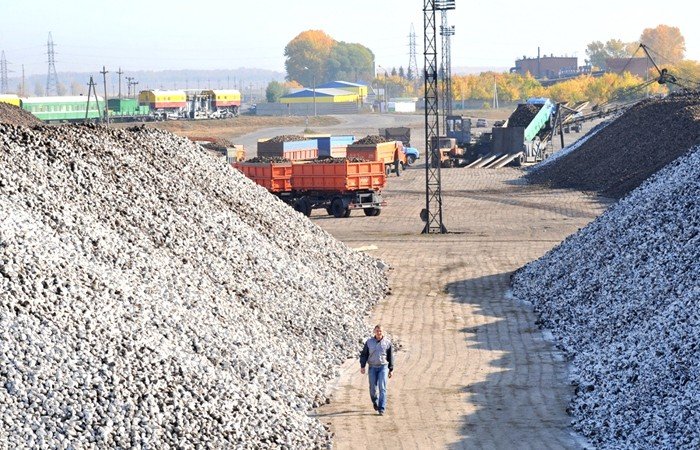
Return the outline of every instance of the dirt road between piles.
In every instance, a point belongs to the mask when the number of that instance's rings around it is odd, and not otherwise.
[[[367,217],[355,211],[349,219],[335,219],[315,210],[311,219],[351,247],[377,246],[368,252],[389,263],[393,294],[377,305],[369,322],[380,323],[402,346],[396,357],[395,376],[390,380],[387,415],[377,417],[368,398],[366,376],[360,376],[358,359],[348,360],[343,366],[330,403],[314,411],[321,421],[330,425],[336,449],[394,448],[537,449],[582,448],[586,444],[571,431],[566,409],[572,390],[567,381],[567,364],[535,324],[536,317],[529,306],[508,298],[509,278],[513,270],[539,257],[600,214],[609,202],[580,193],[523,185],[520,169],[447,169],[442,171],[445,220],[450,235],[421,235],[420,211],[424,206],[424,168],[410,168],[398,178],[391,176],[385,194],[388,205],[379,217]]]

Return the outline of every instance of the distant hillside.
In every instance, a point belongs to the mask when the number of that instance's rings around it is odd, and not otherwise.
[[[224,88],[239,89],[247,96],[259,97],[264,96],[264,89],[271,80],[283,81],[285,76],[283,72],[251,68],[239,68],[228,70],[177,70],[155,71],[132,71],[124,70],[122,76],[122,93],[125,97],[127,90],[127,77],[132,77],[138,84],[134,86],[136,91],[147,89]],[[103,95],[103,80],[98,68],[93,73],[59,72],[58,78],[67,95],[71,94],[78,95],[87,93],[89,79],[91,75],[97,84],[98,95]],[[25,95],[43,95],[46,87],[46,74],[27,76],[25,82]],[[110,96],[116,96],[119,90],[117,68],[108,68],[107,81],[107,89]],[[21,78],[12,76],[9,80],[10,91],[19,93]]]

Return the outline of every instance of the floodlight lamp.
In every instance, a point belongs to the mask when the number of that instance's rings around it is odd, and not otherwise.
[[[435,0],[434,5],[434,9],[437,10],[451,10],[455,9],[455,0]]]

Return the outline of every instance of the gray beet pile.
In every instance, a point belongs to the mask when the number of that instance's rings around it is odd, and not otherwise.
[[[541,258],[519,270],[512,279],[515,297],[533,302],[543,326],[551,328],[561,347],[573,358],[575,393],[571,406],[574,426],[600,448],[700,448],[700,287],[700,146],[696,147],[660,171],[586,227]]]
[[[386,281],[377,261],[349,249],[227,165],[203,153],[197,145],[168,133],[154,130],[113,130],[84,126],[29,129],[0,124],[0,441],[11,447],[102,448],[184,448],[281,447],[310,448],[328,445],[328,431],[306,412],[324,399],[325,386],[338,364],[359,350],[359,340],[365,333],[364,314],[385,293]]]

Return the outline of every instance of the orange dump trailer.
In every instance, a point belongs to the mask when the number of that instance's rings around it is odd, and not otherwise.
[[[293,165],[292,174],[292,185],[295,190],[316,191],[337,191],[342,192],[366,189],[375,190],[380,190],[385,186],[386,180],[383,163],[379,161],[363,162],[351,162],[347,161],[339,163],[297,163]]]
[[[293,164],[292,169],[293,207],[309,217],[313,209],[325,209],[328,214],[338,218],[350,216],[352,210],[360,209],[368,216],[379,216],[383,203],[380,190],[385,186],[386,180],[383,161],[351,162],[345,159],[338,161],[297,163]]]
[[[291,177],[292,177],[292,162],[272,163],[274,162],[264,163],[239,162],[232,165],[243,173],[247,177],[256,183],[264,187],[273,193],[286,193],[292,191]]]
[[[406,156],[403,150],[403,144],[399,141],[391,141],[387,142],[374,144],[356,144],[348,145],[346,153],[347,158],[360,158],[371,161],[381,161],[384,165],[384,170],[387,175],[393,171],[398,177],[402,168],[406,165]]]
[[[324,209],[330,215],[340,218],[349,216],[352,210],[362,209],[366,216],[378,216],[384,204],[380,190],[387,184],[383,161],[363,162],[351,162],[346,160],[327,161],[267,163],[241,162],[232,165],[243,173],[243,174],[307,216],[311,215],[313,209]]]

